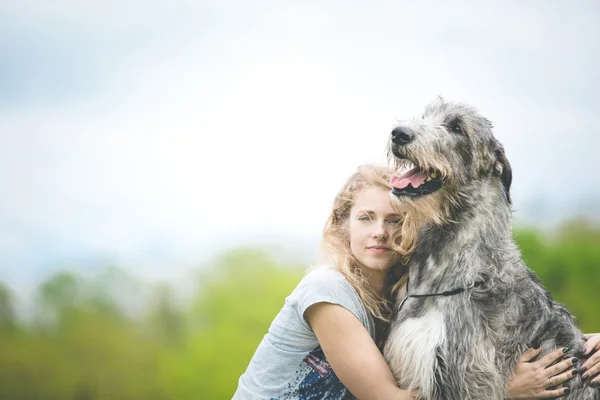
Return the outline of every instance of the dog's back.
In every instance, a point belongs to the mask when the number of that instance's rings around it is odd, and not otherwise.
[[[384,349],[384,354],[401,386],[418,389],[422,399],[505,399],[508,379],[512,376],[517,361],[526,348],[539,343],[544,355],[560,346],[569,348],[571,358],[585,341],[572,316],[564,307],[553,301],[533,272],[526,268],[512,236],[510,198],[509,194],[512,172],[503,150],[491,133],[491,124],[468,106],[440,101],[427,108],[423,117],[393,130],[390,152],[400,165],[410,163],[414,168],[408,173],[392,180],[393,194],[407,214],[403,228],[404,242],[412,246],[406,297],[398,299],[397,314]],[[566,382],[573,398],[585,400],[600,399],[600,392],[588,386],[578,376]]]

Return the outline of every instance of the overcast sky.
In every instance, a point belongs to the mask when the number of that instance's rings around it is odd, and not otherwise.
[[[169,268],[196,263],[229,246],[256,240],[302,247],[317,240],[336,191],[360,163],[385,163],[384,148],[389,133],[398,119],[412,117],[437,96],[473,104],[491,120],[512,164],[516,220],[562,219],[572,212],[599,210],[600,186],[596,163],[600,148],[599,108],[600,70],[600,3],[596,1],[366,1],[167,1],[60,1],[2,0],[0,8],[0,279],[18,281],[59,264],[89,265],[109,259],[138,268],[141,274],[168,274]]]

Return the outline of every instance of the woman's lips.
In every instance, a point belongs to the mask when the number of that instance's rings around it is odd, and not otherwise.
[[[367,248],[369,249],[369,250],[378,254],[381,254],[386,252],[390,250],[390,248],[383,246],[371,246]]]

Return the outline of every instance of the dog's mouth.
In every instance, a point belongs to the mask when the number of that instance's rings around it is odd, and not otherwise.
[[[390,183],[392,187],[392,194],[398,197],[405,197],[403,196],[416,197],[433,193],[441,188],[443,184],[442,176],[440,172],[432,168],[425,170],[419,166],[415,166],[407,172],[401,175],[396,175],[391,178]]]

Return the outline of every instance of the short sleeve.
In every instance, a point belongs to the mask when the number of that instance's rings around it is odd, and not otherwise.
[[[294,304],[301,320],[303,324],[307,329],[312,330],[309,324],[304,318],[304,312],[312,305],[317,303],[324,302],[340,305],[355,315],[358,319],[368,331],[373,338],[374,332],[372,321],[363,304],[360,298],[351,284],[347,281],[342,273],[332,268],[324,267],[320,267],[308,273],[293,292],[290,297]]]

